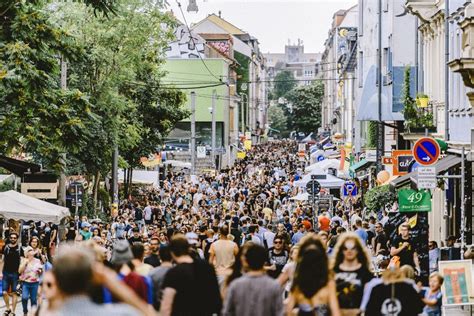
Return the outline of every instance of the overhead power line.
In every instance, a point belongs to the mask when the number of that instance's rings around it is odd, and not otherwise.
[[[190,28],[187,22],[186,18],[182,9],[181,3],[177,0],[176,1],[176,2],[178,6],[189,34],[191,40],[199,58],[209,73],[215,78],[221,82],[223,82],[222,79],[214,75],[214,74],[209,68],[203,59],[198,49],[193,36],[192,36]],[[223,83],[227,85],[229,84],[225,83]]]

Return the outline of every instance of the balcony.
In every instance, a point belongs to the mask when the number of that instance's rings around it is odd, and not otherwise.
[[[404,113],[405,122],[404,123],[405,131],[402,135],[405,140],[415,140],[428,134],[428,136],[434,136],[437,132],[437,128],[435,122],[435,108],[432,102],[429,102],[426,107],[413,106],[408,108],[406,106]]]

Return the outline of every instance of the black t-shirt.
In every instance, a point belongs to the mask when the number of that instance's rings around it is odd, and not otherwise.
[[[128,239],[128,240],[131,246],[132,245],[135,243],[142,243],[142,239],[139,235],[139,237],[135,237],[133,236]]]
[[[418,316],[422,311],[424,305],[419,294],[415,289],[413,284],[401,281],[396,283],[388,284],[381,283],[377,285],[372,289],[365,313],[366,316],[394,315],[401,316]]]
[[[407,247],[403,248],[403,250],[396,256],[399,256],[400,260],[400,266],[407,265],[409,265],[413,267],[415,266],[414,261],[413,259],[415,250],[413,241],[409,238],[404,240],[401,236],[397,236],[393,241],[392,243],[392,247],[399,248],[401,247],[404,242],[408,242],[410,245]]]
[[[276,268],[276,270],[269,270],[267,274],[273,278],[277,278],[280,274],[283,268],[287,262],[289,257],[288,252],[286,251],[282,251],[281,253],[277,254],[272,248],[269,252],[269,264],[271,265],[275,264]]]
[[[387,247],[387,242],[388,240],[385,234],[386,233],[381,233],[377,235],[376,234],[375,241],[375,246],[380,243],[381,245],[380,249],[383,250],[388,250]]]
[[[185,316],[189,315],[206,316],[220,313],[222,307],[222,303],[216,275],[213,267],[205,261],[200,260],[196,260],[192,263],[185,263],[179,264],[169,270],[164,279],[162,288],[165,289],[168,287],[176,290],[176,294],[173,303],[173,309],[171,315],[176,316]]]
[[[334,267],[337,295],[338,299],[340,308],[345,309],[355,309],[360,307],[363,295],[364,289],[365,284],[370,281],[373,277],[372,273],[365,267],[362,267],[357,270],[353,271],[347,271],[343,270],[339,267]]]
[[[136,221],[144,219],[143,218],[143,213],[142,209],[138,208],[136,208],[135,211],[135,219]]]
[[[3,252],[4,256],[4,260],[3,273],[7,272],[10,273],[18,273],[19,265],[20,267],[20,258],[25,256],[24,255],[23,250],[19,244],[15,245],[17,246],[6,245]]]
[[[154,267],[157,267],[161,265],[161,261],[158,255],[156,254],[150,254],[150,256],[149,256],[144,259],[144,263],[149,264]]]

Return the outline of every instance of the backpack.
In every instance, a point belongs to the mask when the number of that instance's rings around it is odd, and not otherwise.
[[[135,220],[142,220],[143,218],[143,213],[141,209],[137,208],[135,211]]]

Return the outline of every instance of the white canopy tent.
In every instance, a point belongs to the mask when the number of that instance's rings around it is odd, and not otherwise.
[[[173,167],[187,169],[191,169],[191,167],[192,167],[190,162],[187,162],[175,160],[167,160],[162,163],[165,165],[170,165]]]
[[[319,179],[317,180],[323,188],[341,188],[345,181],[332,175],[327,174],[325,179]],[[294,185],[298,187],[305,187],[308,182],[311,181],[311,174],[307,174],[300,180],[294,182]]]
[[[295,196],[290,198],[290,200],[300,201],[304,201],[308,200],[309,194],[310,193],[305,192],[304,193],[300,193]]]
[[[158,171],[150,170],[133,170],[132,175],[132,183],[134,184],[153,185],[154,187],[158,187],[159,181],[158,179],[159,175]],[[124,181],[124,172],[123,170],[119,170],[118,175],[118,179],[119,183],[123,183]]]
[[[68,208],[57,205],[11,190],[9,191],[0,193],[0,216],[9,219],[29,221],[27,220],[50,222],[57,224],[65,217],[70,216],[70,213]]]
[[[310,172],[311,172],[316,169],[318,169],[326,171],[330,168],[338,169],[340,165],[340,160],[334,159],[326,159],[312,164],[306,168],[305,167],[305,171]]]

